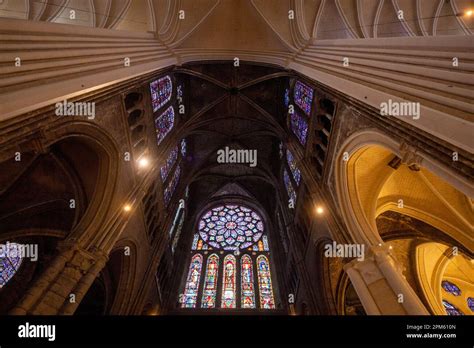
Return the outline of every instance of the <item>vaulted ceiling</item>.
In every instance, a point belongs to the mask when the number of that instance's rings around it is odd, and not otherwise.
[[[190,154],[186,160],[187,168],[192,169],[190,188],[190,210],[195,213],[211,196],[230,195],[245,196],[260,203],[268,213],[275,209],[276,193],[280,164],[279,145],[284,136],[284,116],[283,93],[288,84],[288,72],[269,66],[242,64],[237,68],[227,62],[222,64],[214,62],[207,64],[187,64],[175,69],[176,80],[184,86],[184,102],[187,111],[186,128],[185,134]],[[253,167],[246,163],[217,163],[217,151],[226,147],[233,149],[256,150],[257,158],[257,165]]]

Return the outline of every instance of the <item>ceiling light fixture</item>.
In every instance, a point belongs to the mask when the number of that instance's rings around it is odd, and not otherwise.
[[[324,208],[321,206],[317,206],[316,208],[316,212],[318,215],[322,215],[324,212]]]
[[[144,157],[143,157],[138,160],[138,165],[140,168],[144,168],[148,167],[149,163],[149,162],[148,158]]]

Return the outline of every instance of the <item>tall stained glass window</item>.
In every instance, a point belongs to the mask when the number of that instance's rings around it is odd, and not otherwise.
[[[221,308],[236,308],[236,261],[233,255],[230,254],[225,257],[224,261],[223,278]]]
[[[177,167],[170,181],[166,187],[163,194],[164,196],[164,201],[166,206],[168,205],[178,184],[180,176],[181,171],[180,166],[177,166]]]
[[[297,184],[298,185],[299,185],[301,178],[301,173],[296,164],[295,158],[294,157],[290,150],[287,150],[287,162],[290,169],[292,173],[294,179]]]
[[[285,107],[288,107],[290,102],[290,92],[288,88],[285,89],[284,98],[284,103]]]
[[[170,76],[165,76],[150,83],[150,89],[152,102],[153,112],[157,111],[159,109],[163,106],[170,101],[172,94],[172,82]]]
[[[19,268],[22,262],[21,249],[20,244],[14,243],[7,243],[1,246],[2,248],[0,252],[0,289],[13,277]]]
[[[295,110],[291,115],[290,113],[290,119],[291,127],[292,131],[298,139],[300,143],[304,146],[306,144],[307,138],[308,127],[308,123],[305,117],[301,115]]]
[[[311,106],[313,99],[313,89],[299,81],[297,81],[295,85],[294,92],[294,98],[295,104],[299,106],[307,116],[309,116],[311,112]]]
[[[224,203],[211,207],[199,217],[197,228],[192,241],[191,250],[202,256],[204,261],[209,252],[201,286],[202,294],[196,308],[208,309],[217,308],[228,309],[239,308],[248,310],[258,308],[257,299],[259,295],[262,302],[261,309],[275,309],[269,262],[270,251],[268,237],[265,230],[264,219],[254,210],[244,205]],[[261,255],[265,264],[260,264],[258,280],[254,268]]]
[[[241,259],[241,308],[256,308],[255,302],[254,279],[253,275],[252,260],[249,255],[243,255]]]
[[[199,282],[200,278],[203,259],[200,254],[195,254],[191,260],[191,263],[189,269],[182,301],[181,308],[195,308],[197,303],[197,299],[199,287]]]
[[[443,305],[448,315],[452,315],[456,316],[465,315],[460,310],[449,302],[445,300],[442,300]]]
[[[160,144],[169,132],[170,132],[174,125],[174,121],[175,115],[173,106],[170,106],[159,116],[155,119],[155,127],[157,135],[157,144]]]
[[[204,285],[201,306],[203,308],[214,308],[216,304],[217,284],[218,274],[219,258],[215,253],[209,256],[207,261],[206,274],[205,272]]]
[[[468,296],[467,301],[468,306],[473,313],[474,311],[474,298],[470,297],[469,298]]]
[[[292,204],[296,204],[297,195],[294,189],[292,184],[288,173],[286,169],[284,169],[283,172],[283,179],[286,190],[289,198],[294,203]]]
[[[182,139],[180,144],[181,148],[181,151],[182,157],[186,157],[186,153],[187,149],[186,144],[186,140],[184,139]]]
[[[169,173],[176,161],[178,156],[178,147],[176,146],[169,154],[165,164],[160,169],[160,174],[163,182],[166,179]]]
[[[275,307],[271,277],[270,269],[268,259],[264,255],[260,255],[257,259],[257,265],[258,279],[260,294],[260,308],[265,309],[274,309]]]
[[[459,296],[461,295],[461,291],[460,288],[453,283],[449,281],[445,280],[443,280],[441,284],[443,289],[447,292],[450,293],[455,296]]]

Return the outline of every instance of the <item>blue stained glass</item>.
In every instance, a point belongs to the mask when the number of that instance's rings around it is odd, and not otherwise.
[[[216,304],[217,286],[219,260],[219,257],[215,254],[208,257],[203,292],[201,306],[203,308],[214,308]]]
[[[164,201],[166,206],[168,205],[177,186],[179,181],[181,171],[180,166],[178,166],[175,171],[172,178],[167,186],[164,191]]]
[[[186,141],[187,140],[183,139],[181,141],[181,153],[183,158],[186,157],[186,149],[187,151],[186,145]]]
[[[301,144],[304,145],[306,144],[308,128],[308,123],[305,117],[300,115],[295,109],[294,114],[290,114],[290,119],[291,127],[292,131],[298,139]]]
[[[284,99],[284,103],[285,107],[288,107],[290,102],[290,92],[288,88],[285,89]]]
[[[294,90],[294,98],[295,104],[299,106],[304,112],[305,114],[309,116],[311,112],[311,106],[313,99],[313,89],[299,81],[297,81]]]
[[[21,249],[20,244],[7,242],[6,244],[0,244],[1,249],[0,258],[0,289],[13,277],[19,268],[22,262]]]
[[[269,249],[268,240],[266,235],[265,234],[262,238],[263,242],[263,247],[264,251],[269,251]]]
[[[284,169],[283,176],[284,183],[289,199],[291,199],[294,205],[296,203],[297,195],[291,183],[291,181],[288,173],[286,169]]]
[[[468,308],[469,306],[470,310],[474,312],[474,298],[470,297],[468,297],[467,300]]]
[[[195,308],[197,303],[197,299],[199,287],[200,279],[202,264],[203,259],[201,255],[197,254],[191,259],[191,263],[189,268],[188,275],[182,300],[181,307],[184,308]]]
[[[460,310],[446,300],[442,300],[443,305],[448,315],[452,315],[456,316],[465,315]]]
[[[172,93],[172,82],[170,76],[165,76],[161,78],[150,83],[150,89],[152,102],[153,112],[157,111],[160,108],[170,101]]]
[[[174,125],[174,107],[170,106],[159,116],[155,119],[155,127],[157,134],[157,144],[160,144],[165,137],[170,132]]]
[[[297,184],[298,185],[299,185],[301,177],[301,173],[296,164],[294,157],[290,151],[291,150],[287,150],[287,162],[289,166],[292,173],[294,179]]]
[[[275,305],[272,286],[270,268],[268,259],[264,255],[260,255],[257,259],[257,267],[258,279],[260,294],[260,308],[265,309],[274,309]]]
[[[178,147],[176,146],[170,153],[166,161],[165,165],[160,168],[160,172],[162,181],[164,182],[177,159],[178,155]]]
[[[456,285],[449,281],[444,280],[441,284],[443,289],[447,292],[450,293],[455,296],[460,296],[461,294],[461,290]]]

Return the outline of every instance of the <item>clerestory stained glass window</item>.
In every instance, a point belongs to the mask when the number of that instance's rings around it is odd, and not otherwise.
[[[291,200],[293,204],[296,204],[297,195],[294,189],[292,184],[288,173],[286,169],[284,169],[283,174],[283,179],[284,183],[289,199]]]
[[[166,206],[168,205],[179,182],[180,175],[181,171],[180,166],[177,166],[177,167],[170,181],[166,187],[163,194],[164,196],[164,201]]]
[[[206,271],[205,275],[203,292],[201,306],[203,308],[214,308],[216,305],[217,283],[218,275],[219,257],[215,254],[213,254],[208,257]]]
[[[469,298],[468,296],[467,301],[468,306],[473,313],[474,311],[474,298],[470,297]]]
[[[292,173],[294,179],[297,184],[298,185],[299,185],[301,178],[301,173],[296,164],[296,161],[293,155],[290,150],[287,150],[287,162],[290,169]]]
[[[243,255],[241,259],[241,308],[256,308],[255,301],[254,280],[253,273],[252,258],[248,255]]]
[[[159,116],[155,119],[155,127],[157,135],[157,144],[160,144],[167,135],[172,129],[174,125],[174,119],[175,115],[173,106],[170,106]]]
[[[264,255],[260,255],[257,259],[257,265],[258,279],[260,294],[260,308],[265,309],[274,309],[275,307],[271,277],[270,269],[268,259]]]
[[[182,301],[181,308],[195,308],[197,303],[197,299],[202,265],[202,256],[199,254],[195,254],[191,260],[191,263],[189,269]]]
[[[297,81],[295,85],[294,92],[294,98],[295,104],[299,106],[307,116],[309,116],[311,112],[311,106],[313,99],[313,89],[310,87],[299,81]]]
[[[448,315],[453,315],[457,316],[464,315],[461,311],[449,302],[445,300],[442,300],[443,305]]]
[[[455,296],[459,296],[461,295],[461,291],[460,288],[453,283],[449,281],[445,280],[443,280],[441,284],[443,289],[447,292],[450,293]]]
[[[169,75],[163,77],[150,83],[150,89],[152,102],[153,112],[157,111],[159,109],[163,106],[170,101],[172,94],[172,81]]]
[[[306,145],[308,128],[308,123],[305,117],[301,115],[295,110],[294,113],[290,114],[290,119],[291,127],[292,131],[299,141],[304,147],[305,143]]]
[[[221,308],[236,308],[236,261],[233,255],[230,254],[225,257],[224,261],[222,295],[222,299]]]
[[[173,167],[177,159],[178,155],[178,147],[176,146],[169,154],[165,164],[160,168],[160,173],[162,181],[164,182],[168,175],[170,171]]]
[[[0,289],[8,283],[18,270],[22,262],[21,245],[16,243],[9,243],[4,244],[0,244]]]

